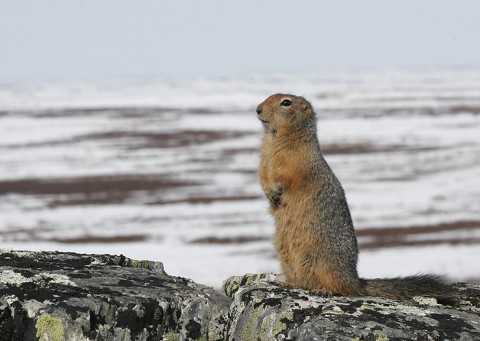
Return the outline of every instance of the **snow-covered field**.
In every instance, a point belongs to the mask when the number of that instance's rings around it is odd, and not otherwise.
[[[163,261],[168,273],[183,276],[218,287],[226,276],[248,272],[279,272],[271,240],[273,225],[257,179],[258,154],[262,130],[254,110],[257,104],[274,92],[287,92],[303,95],[311,101],[317,111],[320,142],[326,158],[344,185],[361,246],[359,270],[362,276],[390,276],[439,271],[457,280],[480,279],[480,105],[480,69],[453,70],[379,71],[314,75],[258,76],[238,78],[109,82],[73,82],[61,84],[0,85],[0,247],[36,250],[65,250],[78,252],[123,254],[128,257]]]

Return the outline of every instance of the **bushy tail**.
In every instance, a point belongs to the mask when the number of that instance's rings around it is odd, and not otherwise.
[[[378,278],[374,279],[361,279],[361,283],[363,287],[365,294],[369,296],[397,299],[410,299],[415,296],[421,296],[434,297],[450,305],[454,296],[452,286],[446,283],[442,276],[425,274],[411,276],[382,279]]]

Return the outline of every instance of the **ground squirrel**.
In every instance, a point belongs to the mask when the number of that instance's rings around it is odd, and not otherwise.
[[[403,299],[419,295],[433,296],[439,298],[450,297],[450,286],[443,281],[439,275],[419,275],[400,278],[382,279],[363,279],[358,277],[357,269],[358,247],[350,213],[342,186],[322,155],[316,134],[316,117],[311,105],[305,98],[284,94],[276,94],[269,97],[256,108],[257,116],[264,128],[259,174],[261,186],[270,204],[270,210],[275,222],[275,245],[279,255],[282,270],[286,278],[286,284],[293,287],[317,291],[330,295],[357,296],[374,296]]]

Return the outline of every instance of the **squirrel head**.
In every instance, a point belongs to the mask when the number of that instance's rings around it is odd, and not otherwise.
[[[297,133],[302,131],[316,133],[316,121],[315,114],[311,105],[307,100],[302,97],[286,94],[275,94],[270,96],[257,106],[256,110],[258,118],[262,123],[266,132],[269,132],[275,135],[279,133],[282,134]]]

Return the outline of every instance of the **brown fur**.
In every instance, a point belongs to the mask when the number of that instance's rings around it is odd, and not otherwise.
[[[284,94],[276,94],[269,97],[257,107],[258,118],[262,121],[264,127],[259,174],[261,186],[270,203],[270,212],[274,219],[276,228],[274,241],[286,281],[289,286],[347,296],[371,295],[395,298],[406,298],[418,294],[444,295],[448,288],[438,277],[428,275],[408,277],[404,279],[378,280],[366,280],[358,278],[357,269],[358,246],[350,214],[342,186],[322,156],[316,134],[316,121],[315,114],[309,102],[301,97]]]

